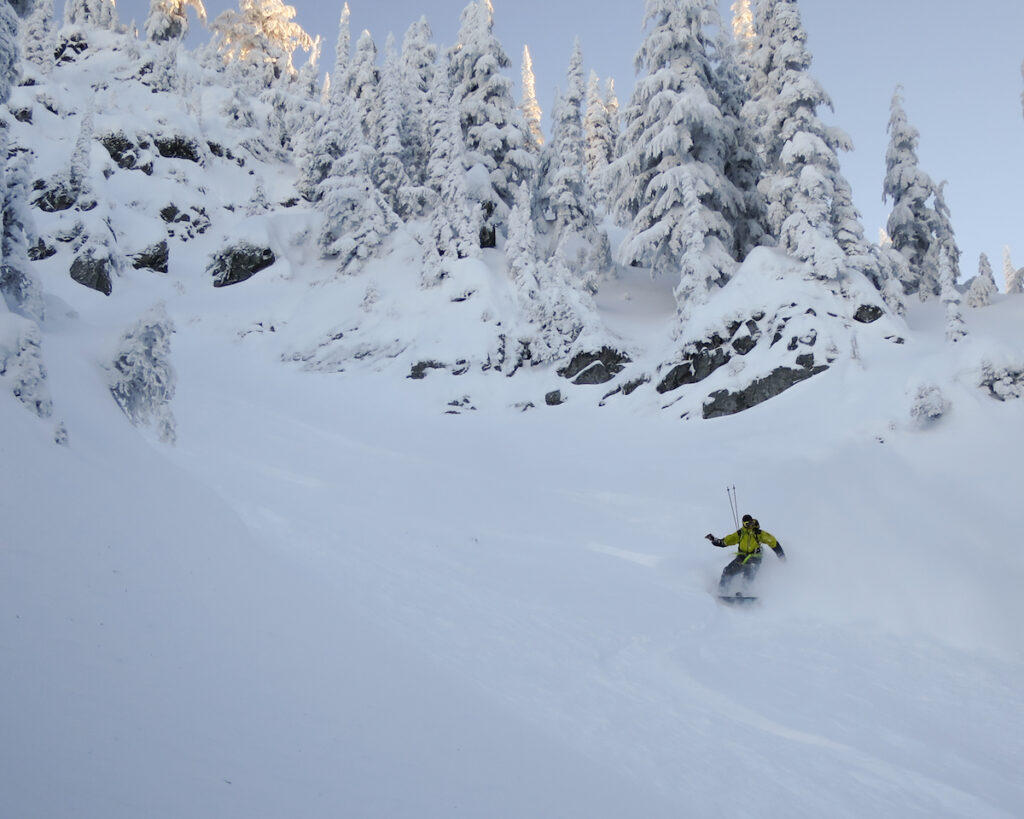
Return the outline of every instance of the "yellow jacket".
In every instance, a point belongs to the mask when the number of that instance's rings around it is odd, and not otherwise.
[[[738,546],[738,555],[749,556],[759,553],[762,545],[766,545],[776,551],[780,548],[776,538],[768,532],[748,526],[744,526],[739,530],[724,537],[721,542],[726,546]]]

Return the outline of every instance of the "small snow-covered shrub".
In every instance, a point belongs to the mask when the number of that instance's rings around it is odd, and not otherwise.
[[[161,440],[172,444],[175,439],[175,421],[169,405],[174,395],[176,376],[170,362],[170,336],[174,331],[173,322],[162,305],[155,308],[127,331],[122,337],[111,371],[110,391],[118,405],[135,426],[151,424],[155,426]]]
[[[919,427],[926,427],[940,418],[948,412],[951,406],[939,387],[932,383],[920,383],[913,388],[913,397],[910,412],[911,417]]]
[[[41,418],[48,418],[52,413],[52,402],[46,380],[46,370],[43,362],[41,348],[41,335],[37,325],[28,319],[5,312],[0,312],[0,379],[17,399]]]
[[[1007,364],[997,365],[987,359],[982,361],[978,373],[978,386],[987,390],[992,397],[1002,401],[1024,397],[1024,364]]]

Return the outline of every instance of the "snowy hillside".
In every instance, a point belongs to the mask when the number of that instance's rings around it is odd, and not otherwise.
[[[475,167],[429,195],[410,183],[370,219],[388,186],[350,201],[360,220],[333,209],[363,171],[318,175],[297,120],[351,129],[352,103],[319,98],[308,73],[293,77],[306,93],[300,106],[246,88],[202,54],[170,51],[121,31],[87,26],[84,41],[63,29],[65,60],[26,67],[8,102],[0,346],[0,815],[7,817],[679,817],[1010,817],[1024,814],[1023,554],[1015,545],[1024,387],[1024,295],[986,295],[972,308],[941,240],[925,292],[894,296],[900,260],[846,228],[843,251],[816,236],[810,257],[770,240],[729,265],[713,229],[682,254],[693,278],[616,255],[626,246],[643,255],[650,237],[610,216],[577,224],[541,193],[485,201],[493,177]],[[727,608],[715,596],[727,555],[703,539],[735,529],[725,490],[735,486],[740,504],[785,546],[785,563],[766,556],[753,608]],[[454,213],[458,201],[496,206],[467,251]],[[443,105],[430,119],[436,144],[458,132],[459,117]],[[548,154],[546,173],[571,187],[571,167]],[[435,150],[430,162],[462,168],[460,156]],[[699,283],[713,256],[721,279]],[[414,188],[435,207],[416,210]]]

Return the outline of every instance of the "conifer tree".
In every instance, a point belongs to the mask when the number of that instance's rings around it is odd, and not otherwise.
[[[522,184],[517,192],[516,202],[510,214],[506,258],[519,311],[519,322],[512,325],[512,331],[505,334],[503,354],[500,369],[507,375],[512,375],[527,362],[534,366],[557,361],[565,358],[573,344],[587,328],[594,330],[594,312],[589,297],[570,286],[570,273],[557,257],[545,262],[539,258],[536,233],[532,217],[531,196],[528,185]]]
[[[414,186],[424,186],[427,181],[427,169],[430,153],[430,141],[428,131],[430,109],[433,104],[432,89],[438,57],[438,48],[432,41],[432,30],[424,17],[410,26],[403,40],[401,66],[406,88],[405,115],[402,122],[402,139],[408,154],[406,170]]]
[[[378,49],[369,32],[364,30],[357,41],[354,55],[350,64],[350,78],[349,85],[350,93],[356,104],[356,109],[363,127],[364,136],[372,146],[380,141],[381,122],[380,97],[380,71],[377,65],[378,59]]]
[[[6,103],[9,98],[12,87],[17,80],[18,64],[20,58],[19,41],[19,22],[14,10],[6,3],[1,3],[0,8],[0,104]]]
[[[1018,294],[1024,292],[1024,268],[1018,270],[1014,267],[1009,246],[1005,246],[1003,255],[1004,263],[1004,276],[1005,292],[1008,294]]]
[[[615,157],[615,137],[609,112],[600,88],[600,82],[596,73],[592,72],[588,81],[586,109],[584,117],[585,147],[585,158],[589,186],[596,204],[602,208],[606,206],[608,198],[609,168]]]
[[[111,30],[116,30],[119,23],[114,0],[67,0],[64,12],[64,21],[67,26],[91,26]]]
[[[544,144],[544,138],[541,126],[542,112],[536,96],[536,87],[532,61],[528,46],[524,45],[521,76],[523,93],[520,105],[525,121],[528,133],[532,139],[532,146],[538,149]]]
[[[567,71],[567,89],[564,95],[560,94],[552,111],[552,139],[545,153],[541,196],[542,204],[553,215],[553,254],[567,270],[571,271],[586,290],[596,292],[593,270],[588,270],[588,252],[596,243],[597,230],[594,201],[587,180],[582,108],[584,100],[583,61],[581,47],[577,39]]]
[[[765,197],[767,222],[770,232],[778,238],[781,247],[796,259],[806,262],[817,277],[836,280],[851,266],[843,244],[855,244],[857,230],[850,223],[855,214],[850,201],[849,188],[839,169],[838,151],[851,149],[848,137],[838,129],[827,127],[818,116],[820,106],[832,107],[830,99],[816,79],[810,74],[811,56],[806,46],[807,38],[795,0],[759,0],[755,15],[756,45],[749,58],[751,99],[744,111],[754,126],[759,151],[766,171],[759,187]]]
[[[349,5],[345,1],[339,20],[339,28],[335,51],[336,55],[336,60],[333,73],[329,76],[330,86],[332,93],[352,94],[350,65],[351,55],[350,12]]]
[[[754,18],[751,6],[751,0],[734,0],[729,9],[733,12],[732,27],[734,40],[744,52],[751,52],[755,45],[756,36],[754,24]]]
[[[497,234],[504,227],[518,184],[531,178],[535,168],[535,160],[529,147],[530,141],[522,115],[511,96],[511,81],[499,72],[510,65],[510,60],[493,34],[493,9],[490,0],[473,0],[463,11],[456,45],[447,52],[453,97],[458,107],[471,173],[476,165],[487,177],[487,185],[474,185],[468,192],[483,211],[482,247],[496,246]],[[481,175],[473,172],[474,179]]]
[[[353,272],[358,264],[374,255],[397,224],[397,219],[370,179],[372,151],[364,136],[355,100],[339,94],[335,101],[340,155],[334,160],[328,175],[318,186],[317,197],[325,220],[318,240],[323,257],[337,259],[339,272]]]
[[[235,75],[249,79],[248,84],[256,88],[268,86],[281,77],[292,78],[296,72],[293,63],[293,55],[297,48],[309,52],[313,46],[313,38],[291,19],[297,14],[295,8],[284,4],[281,0],[239,0],[239,10],[226,10],[215,18],[210,26],[214,34],[215,47],[225,61],[238,67]]]
[[[7,162],[7,166],[0,178],[0,187],[3,191],[2,212],[2,243],[0,247],[0,291],[12,311],[38,322],[44,318],[44,304],[42,290],[32,271],[28,254],[29,236],[32,229],[32,218],[29,206],[29,157],[27,152],[17,152]],[[7,156],[5,137],[0,137],[0,147],[3,151],[2,156]]]
[[[956,284],[954,270],[946,248],[942,247],[939,252],[938,264],[939,276],[941,283],[941,299],[945,307],[946,323],[946,340],[955,344],[966,337],[967,333],[961,310],[961,296]]]
[[[675,291],[681,311],[692,299],[701,299],[713,287],[723,285],[732,274],[736,264],[729,252],[734,240],[731,224],[741,210],[741,195],[725,174],[724,150],[729,140],[729,129],[712,82],[709,35],[705,31],[706,23],[721,25],[713,0],[648,0],[644,24],[653,24],[635,59],[638,71],[642,71],[625,114],[624,153],[615,163],[620,214],[629,221],[629,232],[619,249],[620,263],[653,268],[654,273],[683,274]]]
[[[392,37],[388,37],[385,49],[385,60],[382,68],[379,94],[380,98],[379,135],[372,168],[372,179],[393,211],[401,218],[409,217],[417,208],[412,193],[412,183],[406,170],[407,153],[402,141],[405,106],[408,94]]]
[[[466,189],[465,166],[465,152],[458,112],[451,98],[451,90],[447,72],[442,65],[435,68],[430,95],[434,103],[429,108],[429,132],[430,154],[428,165],[428,182],[435,195],[435,202],[431,216],[431,231],[433,242],[427,249],[427,259],[430,266],[425,284],[434,283],[444,276],[444,268],[451,259],[479,257],[480,253],[479,238],[482,214],[478,208],[472,207]]]
[[[48,74],[54,66],[54,53],[56,46],[56,35],[54,5],[54,0],[38,0],[22,27],[21,42],[21,51],[25,61],[34,65],[44,74]]]
[[[886,174],[883,191],[884,198],[894,200],[887,226],[887,232],[895,249],[906,258],[909,277],[903,284],[907,293],[919,292],[922,299],[939,294],[941,287],[938,271],[938,257],[941,247],[945,249],[954,274],[958,274],[959,251],[956,246],[941,188],[919,167],[917,153],[920,133],[909,123],[903,106],[902,89],[897,87],[892,100],[889,126],[890,140],[886,156]]]
[[[122,337],[112,366],[109,389],[114,400],[134,425],[154,425],[161,440],[173,444],[176,436],[174,416],[170,408],[176,389],[176,375],[170,360],[170,337],[175,331],[174,324],[163,305],[159,305],[130,328]]]
[[[202,0],[151,0],[149,11],[145,24],[146,35],[152,42],[182,41],[188,33],[188,22],[187,9],[191,7],[200,21],[206,23],[207,14]]]
[[[726,122],[724,155],[725,159],[724,170],[726,176],[735,186],[740,195],[739,210],[732,224],[734,241],[730,252],[741,262],[752,249],[767,240],[765,205],[764,198],[758,188],[764,169],[758,152],[753,129],[743,115],[744,106],[750,101],[746,78],[747,72],[737,54],[737,43],[731,41],[724,30],[719,33],[715,46],[716,63],[712,81],[721,102],[721,110]],[[742,48],[752,47],[754,37],[751,17],[749,33],[743,33]]]
[[[998,292],[990,262],[986,254],[982,252],[979,257],[979,263],[978,274],[971,281],[966,294],[966,300],[969,306],[973,308],[985,307],[991,304],[994,297]]]
[[[318,201],[321,194],[319,186],[329,174],[335,160],[340,157],[344,149],[341,132],[341,98],[350,98],[349,45],[349,8],[346,2],[339,20],[339,32],[333,73],[327,77],[330,81],[320,105],[309,105],[309,114],[299,140],[298,175],[296,186],[301,196],[310,201]]]

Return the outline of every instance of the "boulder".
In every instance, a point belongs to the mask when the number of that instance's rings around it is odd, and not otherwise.
[[[813,356],[800,356],[802,366],[795,368],[781,365],[767,376],[757,379],[739,391],[720,390],[712,393],[704,403],[702,413],[705,419],[719,417],[739,413],[778,395],[798,383],[828,369],[826,365],[813,366]]]
[[[257,246],[247,242],[224,249],[212,257],[206,272],[213,277],[215,288],[236,284],[245,281],[276,262],[276,256],[270,248]]]
[[[108,256],[100,257],[95,256],[92,250],[86,250],[74,259],[71,265],[70,274],[73,280],[85,286],[109,296],[112,291],[112,281],[111,274],[112,262]]]
[[[147,269],[166,274],[168,270],[169,260],[169,249],[167,241],[163,240],[132,256],[132,264],[135,269]]]
[[[628,356],[612,348],[606,346],[597,351],[579,353],[573,357],[567,366],[557,371],[559,375],[579,385],[593,385],[607,382],[624,369],[625,365],[631,361]]]

